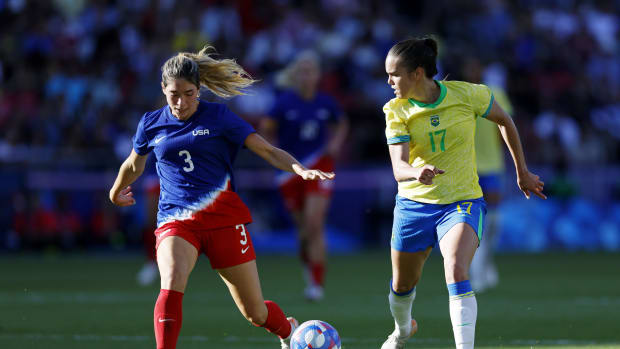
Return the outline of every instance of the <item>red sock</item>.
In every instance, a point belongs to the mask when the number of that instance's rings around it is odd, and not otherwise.
[[[182,299],[184,294],[180,292],[172,290],[161,289],[159,296],[155,305],[154,314],[154,325],[157,349],[175,349],[182,324]]]
[[[322,286],[323,286],[324,282],[325,267],[323,263],[312,263],[311,266],[311,273],[313,282],[317,285]]]
[[[269,332],[277,335],[281,338],[287,338],[290,334],[291,330],[291,326],[285,315],[279,306],[274,302],[267,300],[264,302],[268,311],[267,319],[261,327],[265,328]]]

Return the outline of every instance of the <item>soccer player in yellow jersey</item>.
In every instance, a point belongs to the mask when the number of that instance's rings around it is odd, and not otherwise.
[[[500,108],[488,87],[459,81],[437,81],[432,78],[436,73],[437,42],[429,37],[409,39],[399,42],[390,49],[385,62],[389,85],[393,88],[396,96],[383,107],[386,118],[386,135],[394,175],[398,184],[391,244],[392,278],[389,296],[390,309],[395,321],[395,330],[382,345],[382,349],[404,348],[405,343],[417,330],[417,324],[411,315],[412,303],[415,297],[415,287],[420,278],[423,266],[433,247],[438,243],[444,260],[445,277],[449,293],[449,310],[457,349],[472,349],[474,344],[477,303],[468,279],[469,266],[481,239],[485,208],[476,170],[474,139],[476,120],[480,116],[498,124],[504,140],[512,155],[516,169],[518,185],[528,199],[532,193],[544,199],[543,182],[527,168],[517,130],[509,115]]]
[[[480,184],[487,207],[484,230],[485,236],[478,249],[472,261],[470,271],[470,282],[474,292],[482,292],[497,285],[499,279],[499,275],[493,259],[494,247],[498,231],[498,206],[501,201],[503,180],[505,168],[504,161],[504,154],[500,138],[500,134],[496,124],[484,118],[477,118],[475,138],[475,146],[477,169]],[[501,108],[509,114],[513,115],[513,108],[503,86],[505,78],[502,68],[496,64],[490,66],[485,69],[476,59],[472,59],[465,67],[468,80],[477,82],[482,80],[491,90],[495,100]]]

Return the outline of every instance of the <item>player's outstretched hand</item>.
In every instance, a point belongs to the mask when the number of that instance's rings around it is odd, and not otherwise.
[[[523,192],[527,199],[530,199],[531,192],[537,196],[543,199],[547,199],[547,197],[543,194],[544,182],[540,180],[540,177],[528,171],[523,174],[518,176],[517,180],[519,188]]]
[[[433,178],[437,175],[445,173],[445,171],[437,168],[435,166],[431,165],[426,165],[421,168],[419,168],[419,173],[417,177],[417,180],[421,183],[427,185],[429,185],[433,183]]]
[[[294,171],[305,180],[332,180],[336,175],[332,172],[325,172],[320,170],[303,168],[293,164]]]
[[[133,192],[131,190],[131,186],[129,186],[123,189],[122,189],[120,193],[114,197],[111,197],[111,201],[116,205],[121,207],[126,206],[134,205],[136,202],[133,196]]]

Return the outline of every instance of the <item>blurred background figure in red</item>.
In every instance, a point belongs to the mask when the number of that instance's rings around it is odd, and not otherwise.
[[[263,119],[261,133],[298,158],[306,167],[318,169],[329,172],[334,171],[334,163],[338,157],[343,146],[348,130],[348,122],[340,106],[330,95],[318,90],[321,73],[319,56],[313,51],[306,50],[299,53],[287,67],[277,75],[275,83],[278,90],[275,102],[269,113],[269,118]],[[333,185],[332,181],[316,181],[308,182],[289,173],[281,172],[277,179],[279,190],[287,209],[291,215],[295,224],[299,241],[299,254],[303,265],[306,282],[305,297],[311,301],[320,301],[324,295],[324,283],[327,264],[327,246],[325,226]]]

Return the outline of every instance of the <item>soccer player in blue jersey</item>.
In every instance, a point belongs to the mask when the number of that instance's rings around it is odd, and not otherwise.
[[[494,100],[493,94],[487,86],[458,81],[438,81],[433,79],[436,73],[437,42],[431,38],[401,40],[388,51],[385,66],[389,84],[393,89],[396,97],[388,102],[383,108],[386,118],[386,135],[394,176],[398,184],[391,243],[392,277],[389,296],[390,309],[395,321],[395,329],[383,344],[382,349],[404,348],[405,343],[417,330],[418,326],[411,313],[417,285],[425,262],[434,246],[438,243],[444,260],[445,278],[449,295],[449,308],[455,341],[457,349],[470,349],[474,347],[475,327],[477,315],[477,303],[468,278],[469,266],[482,237],[485,206],[478,180],[474,144],[476,119],[481,116],[497,124],[513,158],[516,169],[518,186],[528,198],[532,193],[544,199],[543,184],[539,177],[528,170],[517,130],[511,118]]]
[[[290,152],[305,166],[329,172],[333,171],[334,163],[343,144],[348,130],[348,122],[336,101],[328,95],[317,90],[320,77],[320,60],[315,52],[308,50],[300,53],[277,77],[276,84],[282,91],[277,98],[268,118],[262,121],[262,131],[267,139],[277,141],[278,145]],[[327,252],[326,240],[324,228],[333,182],[329,181],[306,181],[288,172],[283,172],[277,179],[283,200],[295,223],[299,235],[300,257],[303,262],[307,285],[303,293],[308,300],[317,301],[323,299]]]
[[[154,309],[155,335],[158,349],[175,349],[182,322],[182,300],[189,276],[200,253],[205,253],[226,284],[238,308],[247,320],[280,337],[282,348],[289,348],[290,336],[298,321],[291,317],[287,318],[277,304],[263,299],[252,242],[246,224],[251,222],[251,213],[236,193],[232,166],[238,152],[243,145],[279,169],[293,173],[306,180],[324,180],[333,178],[335,174],[307,168],[286,152],[273,146],[256,133],[252,126],[230,111],[224,104],[210,103],[199,99],[201,85],[221,97],[231,97],[239,94],[255,81],[240,66],[230,59],[215,60],[211,57],[207,47],[197,53],[180,53],[166,61],[162,68],[162,89],[167,101],[166,107],[143,114],[133,140],[133,150],[121,166],[117,177],[110,191],[110,199],[115,205],[124,206],[136,204],[130,185],[142,174],[148,154],[154,151],[160,187],[156,235],[157,261],[161,279],[161,290]]]

